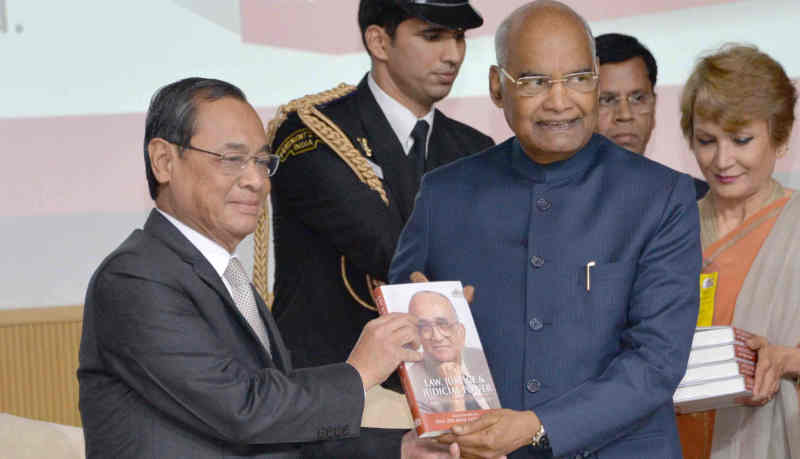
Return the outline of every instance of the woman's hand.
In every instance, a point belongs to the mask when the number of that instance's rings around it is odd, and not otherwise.
[[[755,379],[752,398],[741,400],[744,404],[752,406],[759,406],[764,405],[770,401],[778,391],[780,387],[780,380],[786,373],[786,365],[792,353],[800,351],[792,348],[770,344],[765,337],[756,335],[746,341],[746,345],[751,349],[758,353],[758,357],[755,374]]]

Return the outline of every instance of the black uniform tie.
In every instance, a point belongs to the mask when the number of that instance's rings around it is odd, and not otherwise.
[[[426,148],[427,136],[429,128],[428,122],[424,120],[419,120],[415,125],[411,133],[411,136],[414,141],[410,154],[415,159],[416,163],[417,182],[419,183],[425,170]]]

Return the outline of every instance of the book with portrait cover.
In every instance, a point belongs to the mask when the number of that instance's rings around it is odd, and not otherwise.
[[[422,438],[433,437],[446,433],[453,425],[473,421],[489,410],[500,408],[498,396],[470,309],[463,295],[462,283],[456,281],[446,281],[388,285],[381,286],[375,289],[374,296],[380,313],[400,312],[413,314],[417,317],[421,344],[419,351],[423,353],[423,360],[419,362],[403,362],[397,370],[412,413],[418,435]]]

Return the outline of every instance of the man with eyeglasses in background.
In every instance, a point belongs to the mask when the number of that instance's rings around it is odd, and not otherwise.
[[[270,153],[263,125],[241,90],[228,83],[214,79],[188,78],[161,88],[152,99],[146,120],[144,154],[147,181],[155,206],[142,230],[136,230],[96,269],[87,291],[79,359],[80,407],[88,459],[179,458],[208,459],[235,458],[300,459],[300,445],[359,436],[365,392],[386,379],[402,360],[418,361],[422,356],[413,350],[419,345],[416,318],[408,314],[387,315],[368,323],[347,360],[313,368],[295,369],[268,308],[251,284],[234,251],[243,238],[254,231],[279,159]]]
[[[624,148],[638,154],[644,154],[655,125],[655,112],[657,97],[655,90],[658,68],[654,56],[639,40],[632,36],[618,33],[609,33],[597,36],[595,40],[599,62],[599,113],[596,131]],[[695,178],[696,199],[702,198],[708,190],[708,184],[702,180]]]
[[[493,148],[426,174],[413,213],[400,238],[390,271],[390,282],[405,282],[418,270],[432,281],[456,279],[476,287],[471,309],[504,409],[489,413],[474,422],[455,427],[439,439],[457,443],[466,456],[521,458],[584,457],[640,458],[645,457],[681,458],[671,396],[684,374],[698,310],[700,258],[699,218],[691,177],[625,150],[594,131],[597,123],[597,67],[593,37],[586,21],[562,2],[539,0],[518,8],[500,25],[495,36],[497,64],[490,69],[490,96],[503,113],[515,136]]]
[[[423,360],[410,366],[408,373],[414,387],[448,388],[447,395],[436,394],[426,398],[424,391],[416,396],[421,412],[426,413],[487,409],[499,409],[500,405],[495,388],[487,390],[476,387],[475,378],[489,374],[487,362],[479,348],[465,347],[466,339],[466,329],[459,319],[455,309],[449,298],[441,293],[432,291],[421,291],[414,294],[410,300],[408,313],[418,318],[418,327],[423,350]]]

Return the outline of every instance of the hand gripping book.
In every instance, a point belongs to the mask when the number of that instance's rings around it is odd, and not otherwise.
[[[417,315],[423,360],[419,362],[403,362],[398,371],[414,420],[418,435],[422,438],[433,437],[446,433],[453,425],[473,421],[489,410],[501,408],[490,370],[468,305],[464,297],[461,283],[456,281],[386,285],[375,288],[374,296],[380,313],[401,312]]]

